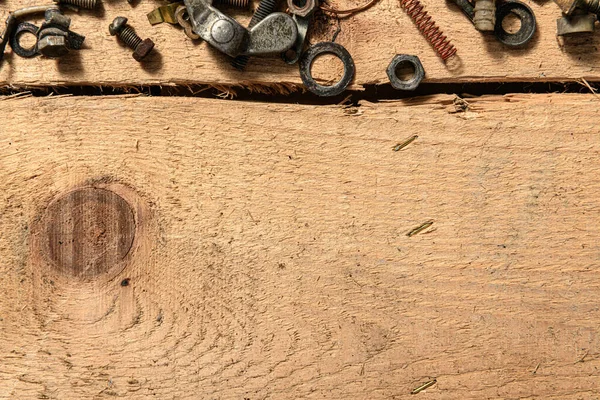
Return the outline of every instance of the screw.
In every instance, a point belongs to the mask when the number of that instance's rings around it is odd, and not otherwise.
[[[93,9],[95,8],[97,4],[97,0],[53,0],[58,4],[67,4],[75,6],[80,8],[87,9]]]
[[[600,14],[600,0],[554,0],[556,4],[560,7],[563,13],[569,16],[573,14],[577,8],[587,11],[594,14]]]
[[[150,39],[146,39],[142,40],[128,24],[127,26],[127,18],[123,17],[116,17],[109,26],[109,31],[111,35],[116,36],[124,42],[129,47],[134,50],[133,57],[136,61],[140,62],[151,52],[154,47],[154,42]]]
[[[252,17],[247,29],[250,29],[265,18],[267,16],[275,11],[276,7],[277,0],[261,0],[255,12]],[[232,62],[232,66],[241,71],[244,70],[249,60],[249,56],[246,55],[236,56]]]

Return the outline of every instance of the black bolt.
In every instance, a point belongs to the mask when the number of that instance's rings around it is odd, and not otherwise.
[[[254,13],[248,26],[248,30],[252,28],[261,21],[267,16],[275,11],[277,4],[277,0],[261,0],[255,12]],[[232,66],[241,71],[244,70],[249,60],[249,56],[245,55],[241,55],[234,58],[232,62]]]
[[[121,40],[129,47],[134,50],[133,57],[137,62],[141,61],[151,52],[154,47],[154,42],[150,39],[144,39],[143,41],[127,23],[127,18],[123,17],[116,17],[109,26],[109,31],[111,35],[116,36]]]
[[[61,4],[67,4],[75,6],[80,8],[87,9],[93,9],[95,8],[97,4],[97,0],[55,0],[56,3]]]

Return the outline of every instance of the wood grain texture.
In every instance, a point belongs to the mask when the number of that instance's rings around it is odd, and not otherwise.
[[[466,112],[457,112],[450,95],[345,108],[251,103],[184,98],[32,98],[3,100],[0,114],[6,123],[0,136],[0,287],[7,295],[0,297],[0,397],[24,399],[160,398],[211,399],[405,399],[597,399],[600,394],[600,324],[599,139],[596,121],[600,103],[593,95],[515,95],[475,98]],[[35,228],[53,200],[77,187],[104,187],[117,184],[128,187],[138,200],[134,208],[145,224],[136,234],[137,245],[129,264],[113,277],[80,281],[49,267],[35,248]],[[60,109],[63,125],[48,129],[47,119]],[[409,392],[435,377],[438,383],[413,397]],[[399,152],[392,149],[414,133],[419,137]],[[417,233],[413,230],[429,220],[434,224]],[[171,119],[155,118],[167,108]]]
[[[132,8],[126,1],[104,1],[102,10],[94,12],[85,11],[73,16],[72,29],[86,36],[85,49],[59,61],[47,59],[24,59],[14,56],[0,69],[0,85],[25,86],[64,85],[101,85],[118,86],[141,85],[179,85],[202,84],[258,87],[267,85],[282,93],[301,85],[297,66],[287,66],[280,59],[253,58],[245,73],[234,71],[227,58],[202,43],[192,43],[181,31],[167,24],[150,27],[145,14],[163,3],[154,1],[145,1]],[[500,44],[493,36],[481,35],[452,3],[423,0],[424,5],[442,29],[453,41],[458,49],[460,63],[449,70],[439,59],[399,5],[398,0],[382,0],[368,11],[341,21],[341,31],[337,41],[348,48],[356,63],[356,78],[352,87],[358,89],[371,84],[388,84],[385,69],[396,53],[417,54],[423,62],[429,82],[514,81],[571,81],[583,78],[592,81],[600,79],[597,48],[600,44],[600,35],[587,35],[562,43],[556,39],[556,20],[560,15],[559,9],[552,1],[528,2],[536,13],[539,29],[532,43],[525,49],[509,49]],[[141,66],[131,58],[131,51],[118,44],[108,33],[108,24],[117,15],[126,16],[141,36],[154,38],[158,52],[147,62]],[[336,21],[319,18],[314,27],[312,41],[331,40],[336,27]],[[33,0],[7,0],[0,5],[0,18],[5,18],[9,10],[37,3]],[[330,3],[335,7],[346,8],[361,4],[362,0],[352,0],[348,3],[335,0]],[[241,15],[240,20],[244,21],[249,15]],[[327,71],[327,65],[320,70]]]

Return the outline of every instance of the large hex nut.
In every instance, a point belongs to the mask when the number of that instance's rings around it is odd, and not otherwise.
[[[403,54],[399,54],[393,58],[387,69],[387,74],[393,88],[400,90],[411,91],[417,88],[425,77],[425,72],[421,62],[417,56]],[[414,74],[409,80],[403,80],[398,77],[396,72],[398,67],[403,64],[411,64],[414,68]]]
[[[309,15],[315,11],[318,6],[317,4],[317,0],[305,0],[305,4],[301,7],[294,3],[298,0],[287,0],[288,9],[291,13],[300,17],[305,17]]]

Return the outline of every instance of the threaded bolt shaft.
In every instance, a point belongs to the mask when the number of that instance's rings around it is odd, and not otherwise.
[[[248,26],[248,30],[252,28],[261,21],[267,16],[275,11],[277,4],[277,0],[261,0],[255,12],[254,13]],[[249,60],[249,56],[245,55],[241,55],[234,58],[232,62],[232,66],[241,71],[244,70]]]
[[[595,14],[599,14],[600,12],[600,1],[598,0],[588,0],[584,1],[585,6],[585,10],[591,13]]]
[[[93,9],[95,8],[97,4],[97,0],[55,0],[56,3],[61,4],[67,4],[75,6],[80,8],[87,9]]]
[[[135,32],[130,26],[127,25],[122,28],[122,30],[118,32],[117,36],[130,48],[134,50],[142,43],[142,40]]]
[[[243,8],[247,8],[249,5],[249,0],[217,0],[216,2],[220,5],[228,6],[243,9]]]

